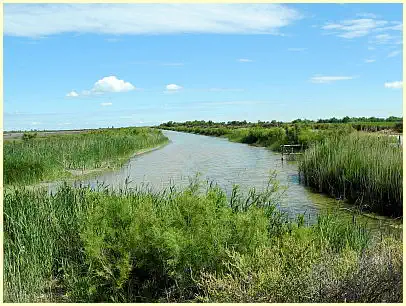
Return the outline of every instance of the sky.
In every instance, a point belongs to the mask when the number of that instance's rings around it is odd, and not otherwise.
[[[402,116],[402,4],[396,4],[168,4],[4,4],[4,130],[65,129],[155,125],[169,121],[203,120],[224,121],[238,120],[257,121],[289,121],[299,118],[313,119],[350,116]]]

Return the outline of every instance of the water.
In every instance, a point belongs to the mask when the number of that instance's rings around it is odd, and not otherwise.
[[[137,186],[147,186],[155,190],[160,190],[171,185],[182,187],[187,186],[192,178],[199,172],[201,179],[215,182],[230,194],[234,184],[238,184],[243,192],[253,187],[262,191],[267,185],[272,171],[276,171],[278,180],[280,184],[287,187],[280,208],[285,211],[291,216],[295,216],[299,213],[304,213],[312,218],[321,210],[325,208],[337,207],[337,201],[324,195],[315,194],[299,183],[298,171],[296,162],[281,161],[281,155],[262,147],[249,146],[245,144],[231,142],[226,139],[171,131],[162,131],[172,142],[160,149],[134,157],[118,171],[108,172],[90,179],[75,182],[75,185],[84,184],[94,188],[101,184],[117,189],[126,187],[131,188]]]

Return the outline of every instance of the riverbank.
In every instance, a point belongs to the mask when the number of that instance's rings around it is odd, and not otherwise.
[[[251,147],[221,139],[177,133],[169,134],[171,145],[149,154],[142,154],[128,163],[136,188],[101,188],[100,191],[63,185],[51,194],[47,189],[30,189],[23,186],[4,189],[4,297],[6,302],[344,302],[372,302],[377,301],[402,302],[402,239],[398,231],[371,231],[362,218],[356,215],[321,214],[311,221],[304,214],[289,215],[280,209],[280,194],[285,191],[276,179],[269,181],[269,169],[275,166],[277,154],[263,148]],[[232,187],[231,194],[219,185],[194,181],[188,188],[174,184],[164,190],[136,187],[145,175],[155,174],[158,183],[163,175],[182,175],[182,168],[194,173],[196,166],[211,170],[211,178],[219,177]],[[308,213],[311,206],[293,207],[307,197],[288,193],[287,204],[297,211]],[[259,187],[245,192],[229,181],[231,173],[245,186]],[[292,178],[291,173],[297,170],[284,163],[283,184]],[[269,182],[266,189],[259,188],[266,177]],[[291,189],[298,187],[303,193],[303,186],[293,185]],[[129,173],[122,171],[123,177]]]
[[[6,185],[25,185],[58,180],[64,178],[84,177],[112,169],[117,169],[137,152],[142,153],[146,150],[150,150],[167,143],[168,139],[158,130],[146,128],[122,128],[120,129],[111,129],[97,130],[80,134],[70,134],[28,139],[29,140],[8,141],[4,143],[4,180]]]
[[[374,236],[356,220],[344,221],[331,215],[320,216],[315,224],[308,226],[304,216],[298,215],[296,221],[290,221],[275,206],[274,198],[278,186],[271,185],[266,191],[243,195],[236,191],[229,200],[221,188],[208,185],[205,194],[198,193],[198,186],[196,182],[182,191],[169,190],[155,193],[140,190],[124,191],[93,191],[89,189],[61,186],[55,195],[50,195],[44,190],[27,190],[22,188],[4,193],[4,234],[5,302],[197,302],[372,302],[376,301],[402,302],[402,242],[391,236]],[[362,278],[362,287],[356,285]]]
[[[225,137],[231,141],[257,146],[263,146],[275,151],[279,151],[282,144],[298,144],[305,149],[303,157],[299,159],[299,168],[305,184],[314,188],[316,192],[323,192],[337,199],[342,199],[356,206],[362,211],[370,211],[393,217],[402,216],[403,198],[403,185],[402,181],[403,173],[403,166],[402,157],[403,147],[393,136],[376,133],[358,132],[348,125],[338,126],[332,129],[318,130],[305,129],[299,125],[285,128],[279,127],[263,128],[259,127],[247,128],[203,127],[193,127],[180,124],[173,127],[161,126],[160,128],[219,137]],[[327,148],[326,143],[336,143],[341,140],[340,145],[332,145]],[[358,139],[352,142],[351,139]]]

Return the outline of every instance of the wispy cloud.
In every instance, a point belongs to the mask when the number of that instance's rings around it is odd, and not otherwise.
[[[372,14],[364,14],[363,18],[353,19],[344,20],[333,23],[327,23],[321,27],[328,34],[336,35],[336,36],[347,39],[352,39],[360,37],[367,36],[373,34],[377,32],[400,31],[402,30],[402,23],[400,22],[377,19],[377,16]],[[386,33],[374,38],[378,41],[388,40],[392,37]]]
[[[236,61],[244,63],[249,62],[253,62],[253,60],[244,58],[240,58],[242,59],[239,59]]]
[[[321,27],[323,28],[321,29],[330,31],[330,34],[335,34],[339,37],[349,39],[353,39],[353,38],[365,36],[369,34],[375,29],[383,26],[387,24],[387,21],[370,19],[364,18],[360,18],[362,19],[344,20],[337,23],[328,23]]]
[[[394,57],[402,53],[401,52],[400,50],[395,50],[397,51],[393,51],[388,54],[387,57]]]
[[[372,63],[376,61],[375,59],[365,59],[364,62],[367,63]]]
[[[110,106],[114,103],[110,102],[103,102],[99,104],[104,107],[109,106]]]
[[[330,83],[338,81],[346,80],[350,80],[354,78],[353,76],[314,76],[309,80],[313,83]]]
[[[371,41],[372,42],[376,44],[387,44],[392,41],[395,37],[389,34],[380,34],[375,36],[374,36]]]
[[[392,82],[388,82],[384,83],[384,87],[386,88],[395,89],[399,89],[403,87],[403,82],[401,81],[396,81]]]
[[[291,24],[302,17],[298,11],[285,5],[275,4],[128,4],[12,4],[6,4],[4,10],[4,31],[5,35],[29,37],[38,37],[64,33],[97,33],[118,35],[156,34],[195,33],[242,34],[269,34],[280,35],[280,29]]]
[[[375,14],[371,13],[357,13],[356,15],[357,17],[366,18],[371,18],[375,19],[379,17]]]

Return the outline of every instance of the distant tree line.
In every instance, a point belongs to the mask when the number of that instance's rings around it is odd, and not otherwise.
[[[260,120],[256,123],[247,122],[246,120],[240,121],[217,122],[201,120],[188,121],[182,122],[178,122],[170,121],[166,123],[163,123],[159,126],[166,127],[187,126],[193,127],[196,126],[202,127],[201,126],[213,127],[224,126],[233,126],[237,127],[252,126],[275,127],[290,123],[295,124],[330,123],[340,123],[377,122],[402,122],[404,117],[399,117],[391,116],[387,118],[367,117],[352,117],[346,116],[340,119],[334,117],[327,119],[310,120],[308,119],[296,119],[290,122],[285,122],[273,120],[271,121],[260,121]]]

